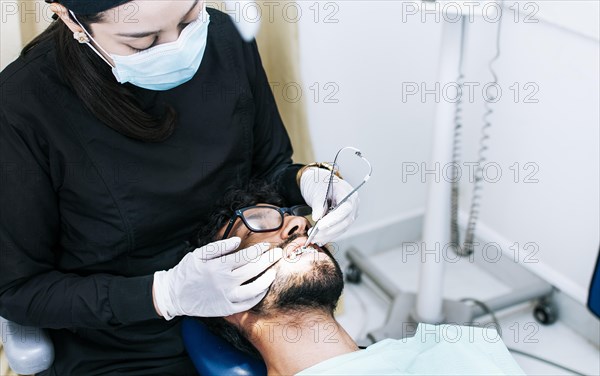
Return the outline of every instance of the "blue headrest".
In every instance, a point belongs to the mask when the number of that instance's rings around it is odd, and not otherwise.
[[[238,350],[222,338],[215,335],[201,322],[197,319],[186,317],[182,321],[182,334],[185,347],[199,374],[203,376],[213,376],[230,375],[251,376],[266,375],[267,371],[264,362]]]
[[[600,251],[596,262],[596,266],[592,276],[592,279],[590,285],[588,297],[588,307],[590,311],[600,318]]]

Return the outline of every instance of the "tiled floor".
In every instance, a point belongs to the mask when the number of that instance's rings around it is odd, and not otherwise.
[[[599,349],[559,321],[549,326],[538,324],[531,315],[532,309],[528,303],[498,313],[498,318],[501,324],[504,342],[509,347],[536,355],[572,369],[585,375],[600,375],[600,354]],[[379,328],[385,321],[389,304],[385,297],[367,279],[357,285],[346,283],[341,312],[337,318],[350,334],[360,342],[369,331]],[[458,262],[447,266],[445,273],[444,296],[449,299],[457,299],[468,297],[484,300],[511,291],[505,285],[472,263]],[[395,282],[399,288],[412,293],[416,290],[418,274],[418,258],[401,260],[401,251],[396,249],[370,256],[380,271]],[[564,375],[573,374],[558,368],[518,354],[512,355],[528,375]]]

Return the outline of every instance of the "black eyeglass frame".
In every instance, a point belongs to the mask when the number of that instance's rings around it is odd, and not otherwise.
[[[288,214],[296,216],[305,216],[312,213],[312,208],[307,205],[297,205],[290,207],[285,207],[281,208],[273,205],[254,205],[252,206],[246,207],[236,210],[230,220],[222,238],[222,240],[227,238],[237,218],[240,218],[246,227],[250,230],[257,233],[276,231],[282,227],[284,222],[284,215]],[[266,229],[256,229],[249,224],[244,215],[244,211],[257,208],[265,208],[275,210],[280,214],[281,219],[279,224],[277,227]]]

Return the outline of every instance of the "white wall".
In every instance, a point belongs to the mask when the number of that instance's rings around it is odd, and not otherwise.
[[[425,201],[425,185],[415,179],[403,185],[399,177],[402,161],[422,161],[429,158],[431,134],[435,103],[402,104],[402,83],[408,81],[433,81],[437,75],[438,54],[440,37],[439,25],[424,25],[417,20],[407,23],[398,22],[396,15],[401,11],[401,3],[394,1],[360,1],[320,2],[321,12],[320,22],[315,22],[313,9],[315,2],[299,2],[304,10],[299,25],[302,77],[306,87],[318,82],[322,88],[325,82],[333,82],[340,88],[335,97],[340,103],[329,103],[308,101],[308,112],[311,135],[317,160],[331,161],[339,147],[350,145],[360,148],[373,165],[373,177],[360,194],[361,200],[360,215],[351,232],[356,232],[376,222],[388,222],[409,211],[423,208]],[[324,15],[334,13],[338,23],[323,23]]]
[[[578,30],[568,2],[554,2],[551,10],[542,5],[534,16],[538,23],[524,23],[522,17],[533,9],[524,10],[517,23],[511,10],[505,11],[501,39],[502,54],[495,66],[503,93],[491,118],[488,160],[503,169],[499,181],[485,184],[479,229],[521,246],[529,242],[540,249],[527,266],[582,303],[587,297],[587,289],[600,242],[599,195],[599,55],[598,34],[598,12],[592,18],[587,11]],[[317,160],[330,160],[338,147],[348,144],[361,148],[372,161],[375,170],[372,180],[361,194],[361,216],[351,232],[359,232],[373,223],[391,221],[399,215],[424,208],[426,186],[420,176],[402,179],[401,162],[427,162],[430,157],[430,142],[435,104],[433,94],[423,100],[418,96],[402,102],[402,85],[408,82],[424,83],[431,89],[437,78],[441,24],[430,17],[423,23],[418,15],[402,21],[403,10],[401,1],[345,1],[336,3],[338,23],[314,22],[314,2],[302,2],[303,16],[300,23],[302,77],[306,84],[333,82],[339,84],[338,104],[309,102],[310,128]],[[494,53],[496,24],[479,20],[470,25],[465,65],[467,81],[478,83],[473,103],[465,103],[464,161],[475,161],[483,115],[482,85],[492,80],[487,66]],[[463,179],[460,211],[468,213],[471,184]],[[529,179],[539,179],[537,183],[523,182],[535,167],[539,170]],[[524,103],[525,95],[538,91],[530,99],[538,103]],[[520,98],[514,103],[515,83],[518,82]],[[515,183],[515,162],[519,163],[520,173]],[[561,20],[559,7],[564,7],[565,18]],[[320,2],[322,13],[326,2]],[[488,170],[490,180],[493,170]]]
[[[17,12],[17,8],[14,2],[7,4],[3,2],[0,5],[0,9],[2,10],[0,26],[0,71],[4,69],[8,64],[18,57],[19,52],[22,47],[20,28],[20,20],[18,16],[8,16],[7,11],[11,10],[16,13]]]
[[[34,0],[22,0],[4,1],[0,1],[0,70],[3,70],[6,66],[17,58],[23,46],[33,39],[33,37],[40,33],[49,25],[52,20],[48,4],[42,1]]]
[[[533,243],[539,250],[526,265],[580,302],[585,302],[590,279],[600,244],[600,180],[599,53],[598,36],[591,39],[577,30],[542,21],[535,23],[515,22],[509,10],[501,29],[501,57],[495,65],[503,95],[493,108],[488,157],[502,168],[503,175],[498,182],[485,184],[482,204],[481,223],[512,243]],[[495,52],[494,40],[497,24],[478,22],[471,26],[468,41],[467,76],[465,80],[486,83],[492,79],[486,65]],[[481,90],[476,102],[465,106],[466,146],[470,153],[465,158],[474,162],[483,112]],[[554,2],[553,8],[562,7],[569,9],[569,2]],[[538,103],[526,103],[524,95],[532,92],[538,90],[529,100]],[[520,98],[515,103],[516,81],[520,84]],[[538,170],[532,178],[540,181],[527,183],[525,177]],[[515,164],[520,163],[520,176],[515,180]],[[597,31],[599,15],[596,11],[595,26]],[[461,208],[466,211],[468,202],[463,201]],[[534,163],[525,170],[526,162]],[[465,182],[462,186],[467,190],[469,185]],[[532,85],[525,89],[526,82]]]

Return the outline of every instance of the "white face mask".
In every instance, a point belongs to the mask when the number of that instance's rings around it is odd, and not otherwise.
[[[110,66],[114,75],[119,83],[129,82],[136,86],[151,90],[168,90],[189,81],[196,73],[202,60],[206,46],[210,17],[204,6],[198,18],[184,28],[176,41],[158,45],[131,55],[123,56],[107,53],[92,37],[79,22],[73,13],[71,13],[76,21],[82,28],[90,39],[94,41],[99,48],[114,61],[114,68],[107,59],[88,42],[86,44]]]

